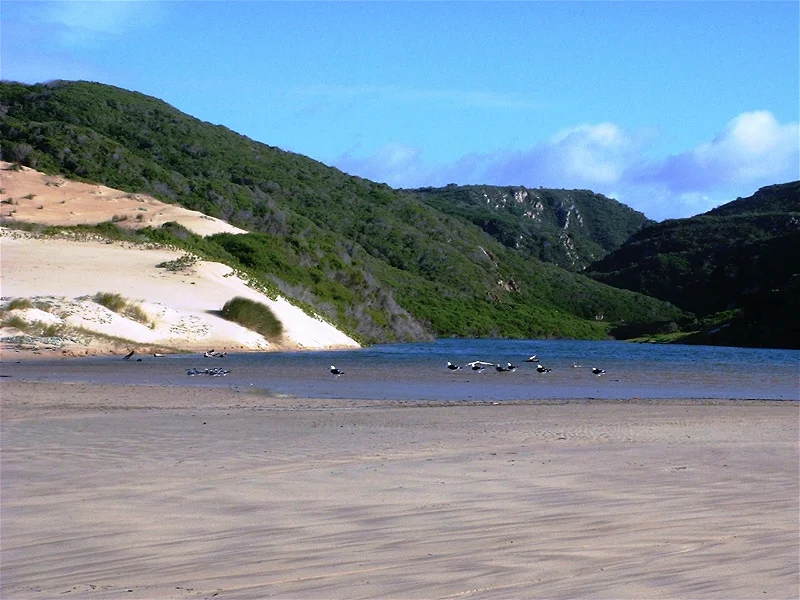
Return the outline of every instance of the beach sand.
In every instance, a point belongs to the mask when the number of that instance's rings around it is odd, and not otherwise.
[[[797,598],[800,583],[798,417],[798,402],[722,401],[542,402],[518,404],[339,401],[271,397],[220,389],[29,383],[2,380],[2,418],[0,598],[38,598]]]

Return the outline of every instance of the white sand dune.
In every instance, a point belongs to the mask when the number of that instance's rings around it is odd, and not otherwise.
[[[38,305],[48,305],[50,317],[42,317],[42,311],[21,310],[14,313],[28,321],[65,324],[140,344],[184,350],[213,348],[223,350],[312,349],[358,347],[358,343],[328,323],[307,314],[283,298],[271,299],[250,287],[223,264],[200,261],[183,270],[171,271],[155,265],[180,258],[183,252],[95,240],[44,237],[0,227],[0,292],[6,303],[12,298],[35,298]],[[66,181],[25,168],[21,171],[0,170],[2,218],[53,225],[95,224],[117,217],[119,225],[136,227],[174,221],[203,236],[221,232],[240,233],[244,231],[191,210],[168,205],[148,197],[127,194],[108,188]],[[227,301],[239,295],[268,305],[285,328],[283,338],[270,344],[263,336],[224,319],[217,314]],[[148,315],[148,325],[110,311],[91,300],[97,292],[116,293],[137,304]],[[109,341],[74,339],[56,347],[70,353],[83,353],[108,347]],[[17,340],[16,331],[4,329],[1,337]],[[16,344],[5,343],[6,350]],[[112,344],[122,350],[126,345]]]

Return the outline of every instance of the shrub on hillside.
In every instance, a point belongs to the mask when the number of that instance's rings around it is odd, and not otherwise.
[[[279,339],[283,332],[283,326],[269,307],[261,303],[242,297],[236,297],[226,302],[222,310],[222,317],[259,333],[269,340],[273,341]]]
[[[93,298],[96,303],[101,305],[114,312],[119,313],[127,304],[126,300],[118,293],[113,293],[97,292]]]
[[[128,301],[118,293],[97,292],[93,299],[96,303],[101,305],[112,311],[125,316],[135,321],[148,325],[152,327],[153,325],[147,314],[138,303]]]
[[[16,298],[11,300],[6,308],[7,310],[24,309],[28,309],[33,307],[33,304],[31,300],[27,298]]]

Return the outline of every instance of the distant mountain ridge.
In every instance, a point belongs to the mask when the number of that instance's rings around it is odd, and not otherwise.
[[[763,187],[748,198],[741,198],[691,218],[670,220],[649,226],[636,233],[622,247],[590,266],[588,274],[599,281],[666,300],[702,318],[727,311],[735,311],[716,326],[716,334],[694,336],[697,342],[763,346],[800,347],[800,181]]]
[[[410,190],[420,196],[423,201],[443,212],[471,222],[506,246],[572,271],[580,271],[622,245],[630,236],[645,226],[654,223],[643,214],[619,202],[588,190],[533,189],[522,186],[490,186],[482,185],[460,186],[452,184],[442,188],[422,188]]]
[[[710,210],[703,214],[711,216],[725,216],[749,214],[780,213],[800,213],[800,181],[772,185],[761,188],[748,198],[740,198]]]

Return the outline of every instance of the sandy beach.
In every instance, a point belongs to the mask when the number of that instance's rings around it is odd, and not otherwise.
[[[295,399],[224,389],[117,386],[19,382],[2,380],[2,536],[0,594],[2,598],[780,598],[797,598],[800,581],[798,418],[798,402],[664,400],[629,402],[430,403]]]

